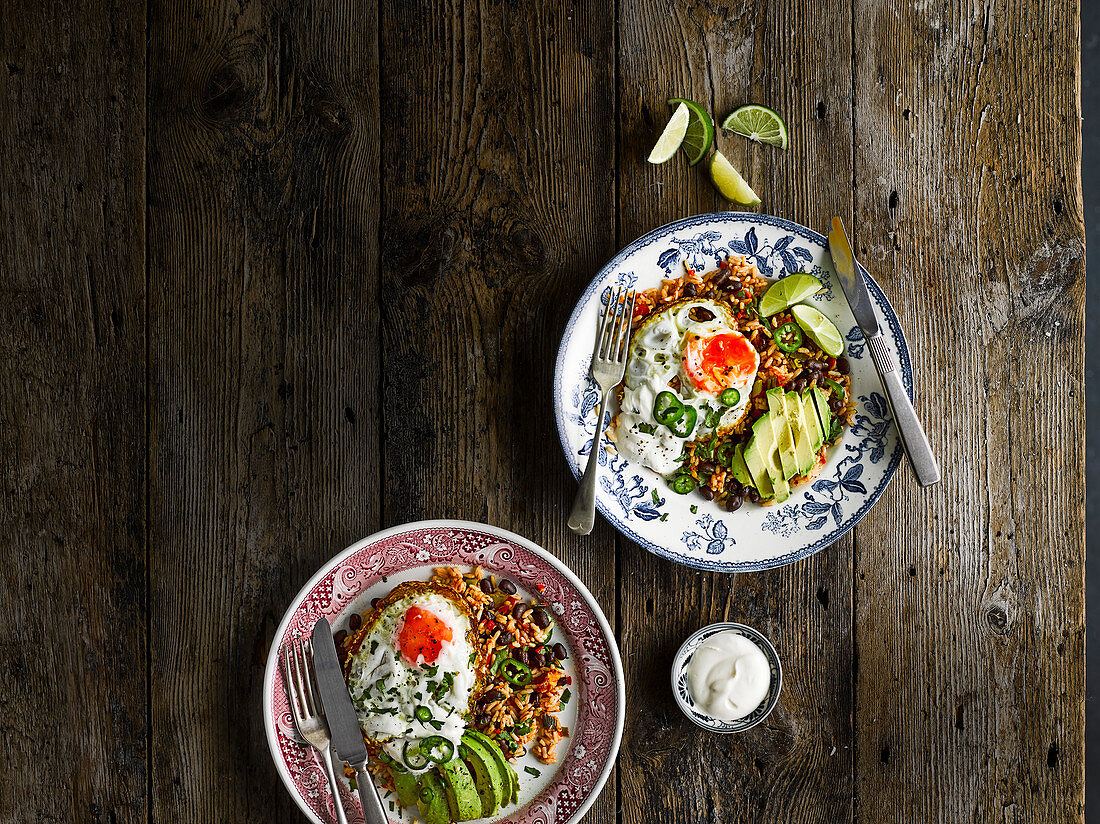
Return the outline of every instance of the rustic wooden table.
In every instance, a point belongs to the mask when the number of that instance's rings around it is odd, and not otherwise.
[[[10,624],[0,647],[0,735],[9,768],[0,788],[3,821],[226,822],[302,820],[268,759],[259,709],[264,657],[286,603],[325,558],[378,528],[428,517],[462,517],[507,526],[550,548],[587,582],[617,630],[627,675],[628,721],[618,769],[588,818],[590,822],[1078,822],[1083,810],[1083,238],[1080,169],[1078,6],[1071,0],[1021,4],[666,0],[465,3],[111,0],[102,4],[6,3],[0,11],[0,461],[4,486],[0,600]],[[852,228],[856,250],[897,307],[914,353],[917,402],[945,471],[943,483],[922,492],[905,469],[852,535],[807,560],[768,573],[705,575],[661,561],[599,525],[585,541],[564,528],[573,487],[554,429],[549,386],[558,337],[579,290],[617,249],[645,231],[682,216],[726,208],[701,168],[644,162],[673,94],[695,98],[721,114],[744,102],[765,102],[785,114],[792,136],[787,152],[724,136],[720,145],[763,197],[765,210],[820,229],[838,212]],[[727,617],[760,626],[780,648],[786,673],[782,703],[765,725],[737,738],[702,735],[674,707],[666,667],[680,640],[700,625]]]

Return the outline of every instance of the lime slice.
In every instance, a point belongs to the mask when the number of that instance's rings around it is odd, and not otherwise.
[[[744,179],[723,155],[718,150],[711,157],[709,169],[713,182],[720,193],[728,199],[742,205],[755,206],[760,204],[760,199]]]
[[[728,116],[722,124],[722,128],[747,137],[752,140],[777,146],[786,149],[788,140],[786,125],[780,116],[774,111],[766,107],[754,104],[740,107]]]
[[[689,160],[689,165],[694,166],[701,160],[712,145],[714,134],[713,121],[705,109],[698,104],[688,99],[674,98],[669,100],[669,104],[678,103],[688,108],[690,117],[688,127],[681,145]]]
[[[690,112],[686,104],[681,103],[674,112],[648,158],[648,162],[655,164],[660,164],[665,162],[673,156],[682,143],[687,132],[690,120]]]
[[[816,308],[805,305],[796,305],[791,308],[791,312],[796,322],[817,345],[825,352],[832,357],[839,357],[843,354],[844,346],[843,341],[837,327]]]
[[[817,293],[822,287],[820,280],[810,274],[802,273],[796,273],[788,276],[771,285],[761,299],[760,304],[760,311],[763,316],[768,317],[804,300]]]

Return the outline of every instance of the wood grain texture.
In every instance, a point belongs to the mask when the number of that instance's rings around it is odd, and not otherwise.
[[[0,819],[6,822],[97,820],[144,823],[148,809],[145,628],[146,540],[145,532],[144,279],[144,7],[122,0],[93,8],[4,5],[0,11],[0,355],[0,532],[5,537],[0,569],[0,601],[7,621],[0,651],[0,749],[4,752],[5,780],[0,783]]]
[[[590,278],[614,252],[614,20],[610,4],[382,3],[381,54],[404,59],[399,67],[383,59],[382,106],[401,115],[385,121],[383,132],[382,286],[384,395],[385,520],[388,525],[432,517],[468,518],[515,530],[550,550],[579,574],[614,624],[615,587],[614,537],[606,523],[585,541],[570,534],[564,523],[575,487],[560,451],[554,423],[551,382],[556,350],[572,305]],[[617,816],[614,775],[585,821],[610,822]]]
[[[325,559],[379,526],[377,246],[378,136],[376,18],[360,3],[172,3],[153,3],[150,10],[150,150],[149,173],[151,477],[152,735],[159,756],[152,762],[155,821],[299,821],[300,815],[271,766],[260,712],[263,668],[275,625],[295,592]]]
[[[628,721],[621,762],[623,822],[797,822],[850,820],[852,815],[852,746],[851,543],[846,539],[806,560],[775,571],[737,575],[697,573],[657,558],[623,540],[620,641],[627,669]],[[701,102],[718,118],[747,102],[763,103],[781,111],[790,129],[790,148],[785,152],[731,135],[717,135],[717,148],[742,170],[764,202],[762,209],[822,230],[832,214],[848,215],[851,207],[851,7],[776,1],[752,5],[652,2],[623,5],[620,23],[620,247],[661,224],[687,215],[732,208],[716,194],[703,164],[691,169],[679,155],[663,166],[651,167],[644,159],[668,116],[667,97],[680,95]],[[681,714],[670,691],[669,665],[680,643],[699,627],[720,620],[743,621],[760,629],[775,642],[786,673],[781,704],[763,725],[741,736],[704,734]]]
[[[856,694],[856,820],[1056,822],[1081,820],[1083,797],[1083,479],[1082,354],[1084,280],[1078,89],[1079,32],[1077,4],[1048,2],[1011,6],[962,2],[907,8],[856,0],[855,20],[866,33],[866,47],[855,52],[856,250],[896,306],[913,349],[918,403],[946,472],[940,486],[921,492],[905,470],[857,532],[856,644],[859,664]]]

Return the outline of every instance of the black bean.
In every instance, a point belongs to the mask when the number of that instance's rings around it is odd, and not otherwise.
[[[826,388],[826,374],[819,372],[815,376],[815,381],[818,386],[822,388]]]
[[[538,668],[547,666],[546,658],[536,649],[531,652],[529,664],[532,668]]]
[[[335,633],[333,638],[335,646],[339,649],[346,639],[348,635],[348,632],[344,630],[340,630]]]
[[[749,487],[746,494],[747,498],[754,503],[758,504],[762,502],[762,499],[758,491],[754,487]]]
[[[544,629],[550,625],[550,618],[546,611],[540,607],[532,610],[531,619],[535,624],[537,626]]]
[[[507,579],[502,579],[498,585],[500,591],[508,595],[516,595],[517,589],[514,583]]]
[[[353,613],[349,619],[349,626],[351,631],[353,632],[357,631],[360,627],[362,623],[362,619],[361,615],[357,613]]]
[[[526,648],[522,647],[513,652],[512,657],[521,663],[525,664],[529,664],[530,651]]]
[[[496,643],[501,646],[507,646],[512,642],[513,636],[511,632],[505,630],[498,635]]]
[[[565,647],[562,643],[559,642],[554,644],[553,649],[554,656],[558,660],[566,660],[568,657],[568,653]]]
[[[731,512],[738,510],[742,506],[744,499],[741,493],[736,494],[731,494],[726,501],[726,509]]]
[[[732,279],[725,287],[727,291],[734,292],[740,291],[742,288],[742,284],[740,280],[736,279]]]
[[[725,490],[731,494],[743,494],[744,488],[740,482],[734,478],[727,478],[725,485]]]
[[[711,282],[714,287],[721,289],[726,285],[730,278],[730,274],[728,270],[720,270],[717,274],[712,277]]]
[[[545,729],[552,730],[557,728],[557,719],[553,716],[549,714],[543,714],[540,720],[542,725]]]
[[[704,499],[709,501],[714,499],[714,492],[707,486],[701,486],[700,489],[700,493]]]
[[[813,372],[820,372],[826,369],[826,364],[820,361],[814,360],[810,360],[806,362],[806,368]]]
[[[707,460],[699,464],[698,471],[705,474],[712,474],[717,471],[717,467],[714,462]]]
[[[514,606],[511,614],[514,619],[519,620],[521,619],[528,608],[526,604],[519,603]]]
[[[714,313],[707,309],[702,307],[694,307],[689,311],[689,315],[694,321],[703,322],[713,320],[715,316]]]
[[[836,371],[845,375],[849,374],[850,369],[850,365],[847,359],[843,356],[836,359]]]
[[[487,705],[500,700],[505,696],[499,690],[493,689],[490,690],[483,696],[482,701]]]
[[[475,718],[475,726],[480,728],[488,726],[491,720],[490,716],[487,714],[481,713],[483,714],[478,714]]]
[[[688,283],[683,287],[682,294],[685,297],[695,297],[698,293],[697,287],[692,283]]]
[[[381,602],[381,598],[372,598],[371,601],[371,608],[376,609]]]
[[[491,580],[487,578],[484,578],[480,581],[479,586],[482,592],[486,594],[492,594],[494,588]]]
[[[843,408],[843,402],[840,398],[833,397],[829,402],[829,407],[833,414],[839,415],[839,414]]]

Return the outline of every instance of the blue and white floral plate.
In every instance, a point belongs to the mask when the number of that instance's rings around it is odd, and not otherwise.
[[[779,278],[794,272],[809,272],[820,278],[826,288],[812,299],[846,336],[856,414],[841,443],[831,450],[828,464],[811,484],[796,488],[786,503],[762,507],[748,502],[733,514],[696,494],[676,495],[656,473],[604,449],[597,450],[601,467],[596,500],[597,508],[616,529],[659,556],[699,569],[732,572],[759,570],[791,563],[826,547],[848,532],[880,497],[900,463],[903,454],[874,365],[835,276],[825,236],[782,218],[746,213],[718,213],[687,218],[659,228],[631,244],[612,259],[586,289],[568,322],[557,358],[554,387],[556,419],[563,449],[575,477],[581,474],[592,444],[599,391],[588,372],[598,316],[613,286],[622,285],[642,290],[658,286],[663,278],[681,276],[685,263],[700,272],[712,270],[726,255],[745,255],[766,277]],[[912,373],[908,349],[896,315],[879,286],[862,268],[887,343],[900,367],[907,391],[912,395]],[[608,422],[617,410],[614,395],[609,400]]]

